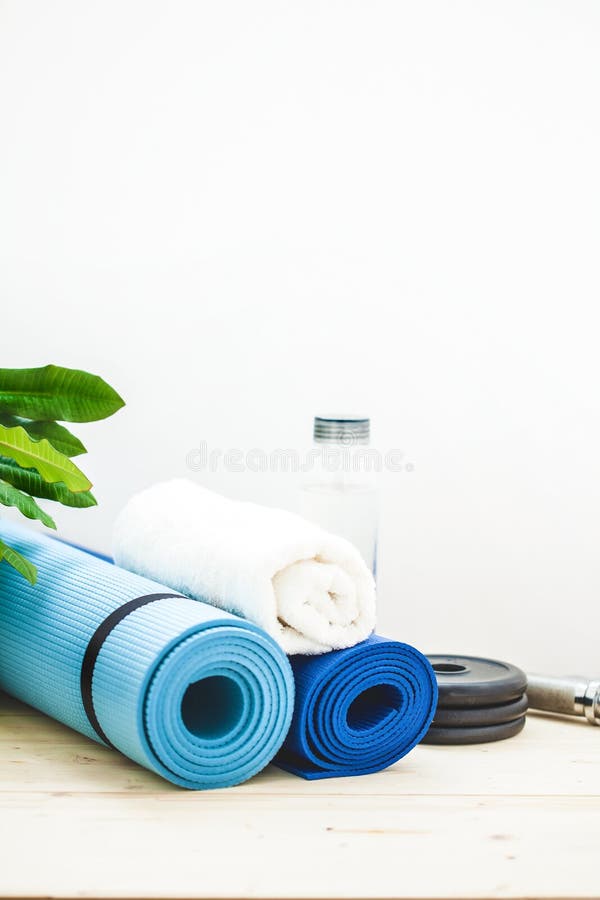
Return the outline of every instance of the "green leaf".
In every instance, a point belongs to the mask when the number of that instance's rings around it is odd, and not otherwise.
[[[97,501],[89,491],[72,492],[62,483],[47,483],[35,469],[25,468],[20,467],[14,460],[0,456],[0,478],[9,483],[19,490],[35,497],[56,501],[66,506],[78,508],[87,508],[97,505]]]
[[[101,377],[79,370],[49,365],[41,368],[17,369],[0,369],[0,411],[35,420],[56,420],[76,422],[87,422],[106,418],[125,405],[123,399]]]
[[[47,440],[32,441],[21,426],[10,428],[0,425],[0,455],[7,456],[14,460],[21,466],[25,468],[35,468],[46,481],[51,483],[64,482],[69,489],[76,492],[89,490],[91,483],[87,478],[67,457],[55,450]]]
[[[83,443],[64,426],[52,421],[31,421],[8,414],[0,414],[0,424],[9,427],[15,427],[21,425],[32,439],[37,440],[46,438],[56,450],[68,457],[74,457],[88,452]]]
[[[23,576],[30,584],[34,585],[37,580],[37,570],[35,566],[29,562],[18,552],[0,540],[0,562],[4,560]]]
[[[56,529],[56,525],[54,521],[36,502],[33,498],[18,490],[12,485],[4,481],[0,480],[0,503],[6,506],[16,507],[27,518],[41,521],[48,528]]]

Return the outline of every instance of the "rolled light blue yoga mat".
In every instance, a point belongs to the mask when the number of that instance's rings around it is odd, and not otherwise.
[[[316,656],[290,656],[296,687],[296,703],[290,731],[275,761],[282,768],[308,779],[367,774],[384,769],[404,756],[420,742],[427,732],[437,705],[437,683],[432,667],[424,655],[409,645],[374,635],[354,647]]]
[[[67,545],[1,521],[0,536],[38,567],[38,583],[33,587],[5,562],[0,564],[0,688],[97,741],[113,747],[177,785],[195,789],[224,787],[242,782],[261,770],[277,752],[288,730],[293,710],[294,684],[289,661],[275,641],[255,626],[203,603],[186,598],[157,583],[128,572]]]

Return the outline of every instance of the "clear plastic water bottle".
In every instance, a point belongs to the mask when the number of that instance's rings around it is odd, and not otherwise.
[[[311,458],[307,460],[305,476],[301,489],[300,511],[303,516],[319,524],[327,530],[345,537],[357,547],[369,568],[376,574],[378,504],[376,478],[378,456],[376,450],[369,450],[370,419],[362,416],[339,415],[314,417],[314,446]]]

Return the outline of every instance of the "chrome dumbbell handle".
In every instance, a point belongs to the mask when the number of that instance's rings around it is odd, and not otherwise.
[[[528,684],[527,692],[530,708],[550,711],[558,713],[581,716],[585,716],[589,724],[600,725],[600,679],[589,680],[585,678],[574,676],[555,677],[536,674],[527,674]]]

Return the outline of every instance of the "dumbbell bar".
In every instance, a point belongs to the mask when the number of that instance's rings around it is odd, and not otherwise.
[[[536,674],[529,674],[527,678],[528,682],[527,692],[530,708],[577,716],[585,716],[588,722],[593,725],[600,725],[600,679],[588,680],[582,677],[572,676],[555,677]]]

